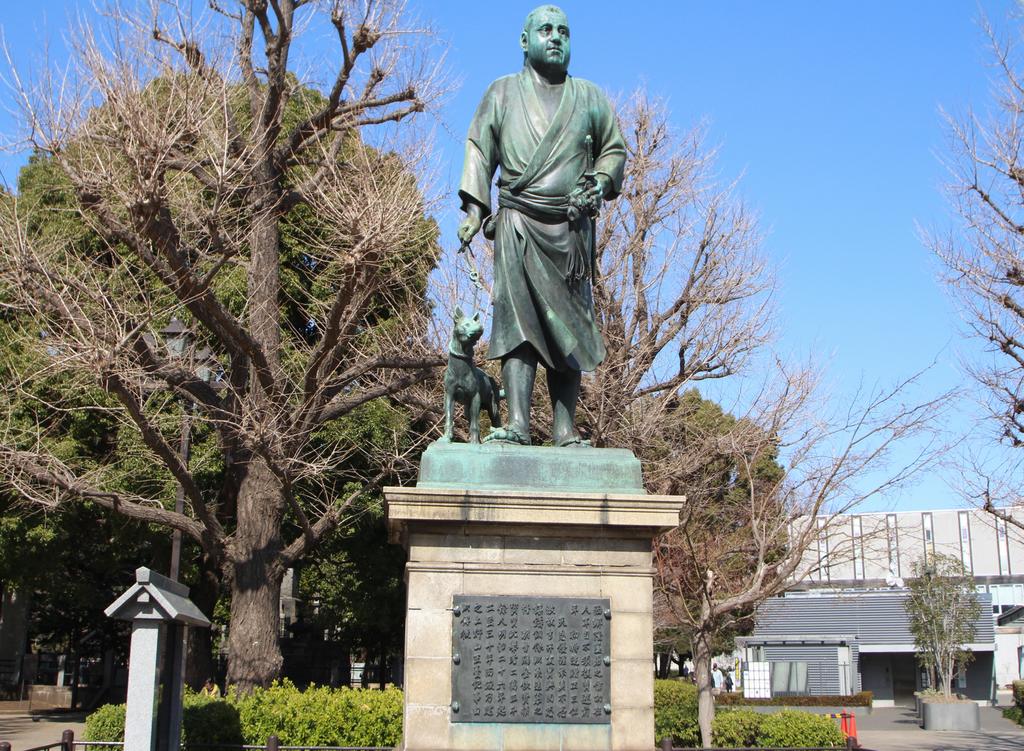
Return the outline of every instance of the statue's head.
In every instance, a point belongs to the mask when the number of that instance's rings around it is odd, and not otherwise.
[[[525,61],[538,71],[564,74],[567,70],[570,59],[570,38],[569,25],[566,15],[559,7],[552,5],[543,5],[530,12],[525,21],[521,37],[521,43]]]

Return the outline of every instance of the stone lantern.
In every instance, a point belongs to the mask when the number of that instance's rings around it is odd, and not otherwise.
[[[132,622],[124,751],[177,751],[180,745],[184,657],[185,627],[210,627],[210,622],[188,597],[188,587],[141,566],[136,571],[136,583],[105,610],[106,616]]]

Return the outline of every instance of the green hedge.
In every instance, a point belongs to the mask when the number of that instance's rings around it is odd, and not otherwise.
[[[772,747],[845,747],[845,739],[836,720],[823,716],[795,710],[784,710],[777,713],[765,715],[758,734],[758,745]]]
[[[717,711],[712,727],[713,746],[722,748],[749,747],[845,747],[845,739],[835,720],[828,717],[797,710],[784,710],[773,713],[761,713],[748,709],[735,709]]]
[[[719,709],[712,724],[712,736],[715,747],[783,746],[788,747],[845,747],[845,741],[837,721],[831,718],[801,711],[785,710],[769,714],[747,709]],[[676,747],[699,747],[700,734],[697,718],[697,688],[688,682],[675,680],[655,680],[655,741],[671,736]]]
[[[682,747],[698,747],[700,735],[697,717],[697,688],[689,682],[677,680],[655,680],[654,689],[655,739],[659,742],[666,737],[672,737],[674,745]]]
[[[402,730],[402,692],[394,687],[386,690],[310,687],[302,692],[287,680],[265,689],[257,689],[247,696],[230,695],[224,699],[211,699],[189,692],[185,694],[183,714],[183,744],[204,744],[225,745],[242,744],[263,745],[271,734],[277,735],[283,745],[366,746],[395,746],[400,742]],[[86,721],[85,739],[92,741],[124,741],[125,705],[107,705],[90,714]]]
[[[283,745],[358,746],[394,746],[400,743],[402,734],[403,697],[400,689],[392,688],[384,690],[314,687],[299,692],[290,682],[284,681],[240,699],[230,699],[238,708],[241,724],[247,743],[263,743],[270,734],[276,734]]]
[[[238,710],[228,702],[209,698],[198,694],[187,692],[183,701],[182,724],[182,743],[234,745],[246,743],[241,729]],[[126,705],[104,705],[86,718],[85,740],[93,741],[116,741],[123,742]]]
[[[263,745],[271,734],[277,735],[283,745],[326,746],[397,746],[402,739],[402,692],[394,688],[383,690],[313,687],[301,691],[287,680],[244,696],[230,695],[223,699],[213,699],[187,692],[184,699],[183,722],[183,744],[233,745],[238,744]],[[721,709],[713,722],[713,742],[720,747],[764,746],[811,747],[843,746],[843,738],[835,720],[801,711],[786,710],[764,715],[747,709]],[[697,689],[687,681],[657,680],[654,687],[656,740],[671,736],[677,747],[698,747],[700,735],[697,719]],[[125,705],[107,705],[90,714],[86,721],[85,739],[91,741],[124,741]]]
[[[84,740],[103,742],[124,742],[125,715],[126,704],[108,704],[100,707],[86,717],[84,736]]]
[[[1007,708],[1002,711],[1003,717],[1023,726],[1024,724],[1024,709],[1018,706]]]
[[[843,696],[831,695],[782,696],[765,699],[748,699],[739,693],[724,693],[716,697],[716,704],[723,706],[769,706],[854,707],[858,706],[870,707],[873,699],[872,691],[863,691],[856,694]]]
[[[742,748],[756,746],[765,715],[752,710],[744,709],[717,711],[712,726],[712,737],[714,746],[724,748]]]
[[[1014,702],[1017,707],[1024,709],[1024,680],[1017,680],[1012,683],[1013,696]]]

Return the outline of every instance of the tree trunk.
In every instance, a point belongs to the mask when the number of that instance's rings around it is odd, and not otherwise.
[[[715,714],[715,709],[711,668],[712,655],[709,635],[702,632],[696,632],[693,637],[692,642],[695,679],[698,692],[698,719],[703,747],[712,747],[712,725]]]
[[[952,665],[952,660],[943,659],[939,671],[939,680],[941,684],[941,689],[946,698],[951,697]]]
[[[280,559],[282,549],[281,528],[285,501],[278,481],[262,459],[255,455],[249,462],[238,492],[236,529],[229,550],[232,586],[228,647],[228,683],[245,694],[258,686],[266,686],[279,675],[283,662],[279,644],[280,592],[285,569]],[[275,207],[279,201],[279,176],[268,158],[256,172],[258,185],[252,197],[255,214],[249,235],[250,249],[247,284],[249,330],[264,354],[273,380],[281,384],[281,325],[279,315],[280,277],[280,232]],[[249,381],[249,407],[267,425],[262,429],[275,436],[279,419],[278,407],[253,368]],[[273,137],[267,133],[266,154],[273,150]]]
[[[671,653],[658,652],[657,655],[657,675],[659,679],[665,679],[669,678],[671,665]]]
[[[186,652],[185,683],[190,688],[199,692],[207,678],[215,678],[215,665],[213,655],[212,628],[189,628]],[[211,561],[208,555],[200,554],[198,565],[198,580],[190,589],[190,598],[207,618],[212,619],[220,592],[221,574]]]
[[[342,686],[348,687],[352,687],[351,673],[352,667],[351,652],[349,644],[344,644],[344,651],[342,654],[341,669],[341,673],[340,677]]]
[[[280,536],[283,502],[277,481],[261,459],[253,459],[240,489],[238,504],[238,522],[231,556],[232,590],[228,644],[228,683],[245,694],[258,686],[266,686],[279,675],[283,660],[279,645],[280,593],[285,570],[280,561],[282,545]]]

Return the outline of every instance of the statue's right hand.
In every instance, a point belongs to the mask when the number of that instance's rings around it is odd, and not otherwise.
[[[482,224],[482,218],[474,213],[468,213],[459,226],[457,233],[461,243],[468,244],[479,231]]]

